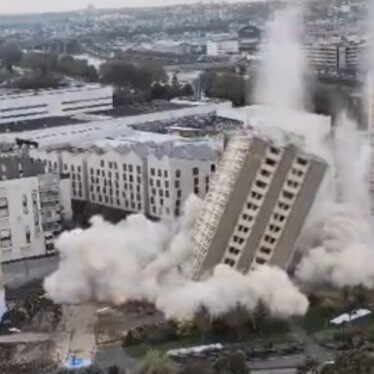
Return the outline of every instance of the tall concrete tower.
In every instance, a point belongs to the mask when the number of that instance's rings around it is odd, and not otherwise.
[[[293,256],[295,245],[324,176],[327,166],[326,161],[305,152],[299,147],[292,143],[279,146],[266,137],[253,134],[251,135],[235,135],[229,142],[214,181],[205,200],[192,235],[194,242],[194,258],[191,275],[192,279],[198,279],[211,272],[218,263],[223,263],[243,273],[253,270],[265,264],[275,265],[287,270]]]

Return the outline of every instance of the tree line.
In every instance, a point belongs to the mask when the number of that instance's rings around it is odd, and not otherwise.
[[[163,66],[156,62],[149,62],[137,64],[131,63],[123,59],[111,60],[103,63],[98,70],[86,60],[78,59],[68,55],[59,55],[54,53],[38,52],[23,53],[16,45],[5,44],[0,46],[0,61],[5,71],[0,76],[5,81],[10,81],[13,87],[24,89],[55,88],[63,85],[65,76],[76,78],[89,82],[100,82],[104,84],[112,84],[115,88],[115,104],[121,105],[128,103],[129,99],[137,101],[156,99],[162,99],[169,100],[175,97],[186,96],[191,96],[195,93],[191,85],[180,85],[176,76],[168,84],[168,76]],[[26,69],[22,76],[17,76],[14,71],[15,66]]]

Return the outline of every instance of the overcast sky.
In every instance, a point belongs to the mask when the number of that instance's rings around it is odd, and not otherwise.
[[[44,12],[49,11],[62,11],[86,8],[88,4],[92,4],[98,8],[103,8],[135,6],[166,5],[180,3],[193,2],[196,0],[0,0],[0,14],[19,13]]]

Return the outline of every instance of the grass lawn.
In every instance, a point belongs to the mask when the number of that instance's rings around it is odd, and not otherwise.
[[[311,334],[327,329],[331,328],[329,321],[336,316],[330,309],[325,308],[318,306],[312,306],[308,311],[303,320],[302,325],[306,332]]]
[[[144,343],[131,346],[124,348],[125,352],[131,357],[138,359],[140,359],[144,357],[148,350],[153,349],[160,351],[162,353],[166,353],[168,350],[199,345],[202,343],[200,337],[195,335],[196,336],[191,336],[163,343],[157,344],[150,344]]]
[[[160,351],[161,353],[165,353],[169,350],[194,346],[198,345],[220,343],[240,346],[255,345],[262,345],[266,342],[271,341],[274,343],[283,343],[289,341],[289,328],[287,322],[275,320],[268,320],[258,327],[258,331],[250,333],[244,337],[242,341],[236,342],[230,341],[226,341],[219,339],[208,338],[206,341],[202,342],[201,335],[197,334],[166,342],[157,344],[145,343],[134,345],[124,348],[125,352],[131,357],[138,359],[140,359],[144,357],[148,350],[153,349]]]

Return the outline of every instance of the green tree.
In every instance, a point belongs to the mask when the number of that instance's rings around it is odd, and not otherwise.
[[[181,372],[181,374],[216,374],[215,370],[212,366],[207,363],[197,362],[187,362],[187,363],[184,367]]]
[[[231,100],[235,106],[245,105],[245,89],[246,91],[245,82],[245,78],[239,75],[232,73],[224,73],[220,74],[217,74],[213,82],[212,95],[214,97]]]
[[[374,367],[374,359],[365,352],[356,350],[347,351],[339,355],[336,359],[334,363],[326,365],[322,370],[320,374],[369,374],[373,373]]]
[[[232,351],[230,352],[224,353],[219,357],[214,366],[217,374],[249,374],[250,372],[247,366],[245,356],[243,352],[239,351]]]
[[[194,316],[194,325],[196,326],[200,333],[202,342],[206,341],[206,337],[211,328],[211,323],[212,319],[207,309],[203,306],[201,306],[196,312]]]
[[[137,372],[137,374],[176,374],[177,370],[173,362],[165,356],[156,350],[151,350],[147,352],[147,353],[142,363]]]
[[[194,94],[194,90],[191,84],[186,84],[182,87],[181,91],[181,95],[183,96],[190,97],[188,96],[193,96]]]
[[[13,82],[11,86],[21,89],[32,89],[34,90],[50,88],[59,88],[62,84],[60,79],[57,75],[49,73],[44,74],[39,72],[35,72],[26,74]]]
[[[209,97],[211,97],[213,93],[213,85],[216,78],[216,74],[214,71],[208,70],[207,70],[200,75],[200,80],[201,88],[205,95]]]
[[[23,54],[21,50],[15,45],[13,44],[7,44],[0,46],[0,59],[2,63],[7,70],[11,72],[13,70],[13,66],[17,64],[21,61]]]
[[[145,74],[149,75],[152,83],[156,82],[167,83],[168,79],[167,73],[166,72],[162,65],[157,62],[148,62],[141,65],[140,65],[138,69]]]
[[[50,53],[34,52],[30,52],[32,53],[25,54],[22,59],[20,63],[23,67],[31,69],[36,70],[44,74],[57,70],[58,56],[54,54]]]
[[[112,61],[104,63],[100,67],[100,74],[101,80],[105,83],[112,84],[116,86],[121,87],[131,86],[133,81],[136,74],[136,69],[134,65],[117,60],[118,61]]]
[[[150,93],[151,99],[156,100],[162,100],[167,99],[169,98],[169,94],[170,88],[168,85],[163,85],[157,82],[152,85]]]
[[[118,366],[114,365],[110,367],[109,367],[107,371],[107,374],[120,374],[120,370]]]
[[[243,331],[245,331],[248,326],[251,319],[250,314],[247,308],[239,304],[223,316],[224,319],[227,326],[236,332],[236,338],[240,341],[243,337]]]
[[[57,66],[58,71],[67,75],[80,77],[88,81],[98,81],[98,75],[97,71],[95,67],[91,65],[88,65],[88,60],[75,59],[69,55],[64,55],[58,59]]]
[[[369,290],[362,285],[357,285],[359,286],[354,287],[351,292],[352,292],[353,304],[355,308],[355,309],[368,307],[368,305],[370,301]]]
[[[171,83],[173,89],[178,90],[180,89],[180,85],[177,74],[173,74],[172,80]]]

